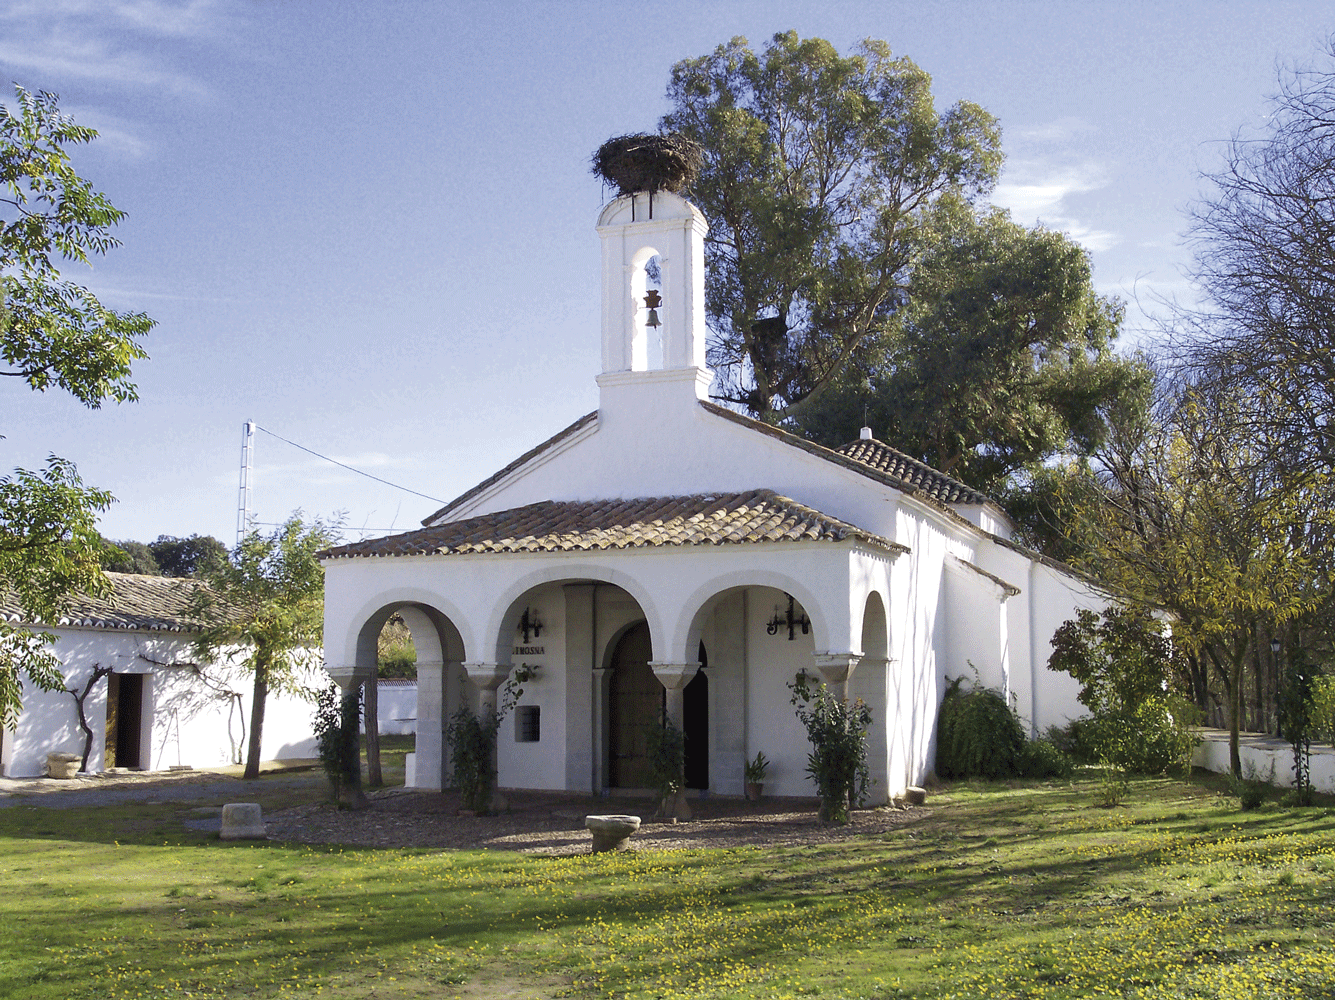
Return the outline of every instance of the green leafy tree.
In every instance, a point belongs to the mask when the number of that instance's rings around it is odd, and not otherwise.
[[[777,35],[757,54],[739,37],[701,58],[684,60],[673,67],[667,93],[672,107],[659,126],[701,144],[705,161],[689,195],[708,217],[706,311],[711,332],[710,363],[720,375],[721,397],[772,423],[794,414],[853,359],[871,337],[892,327],[906,297],[908,279],[926,210],[944,194],[969,200],[991,190],[1002,162],[997,121],[979,106],[962,101],[941,114],[934,108],[929,75],[905,57],[893,58],[885,42],[868,40],[843,57],[824,39],[802,39],[792,31]]]
[[[797,421],[807,436],[833,447],[857,438],[859,426],[868,421],[894,446],[984,492],[1001,493],[1016,475],[1059,455],[1087,458],[1106,440],[1110,406],[1147,404],[1152,377],[1143,363],[1112,352],[1123,312],[1118,302],[1095,294],[1087,253],[1063,234],[1041,228],[1025,229],[1000,209],[981,213],[957,197],[944,197],[925,213],[918,231],[920,244],[896,327],[875,332],[864,351],[803,411]]]
[[[123,540],[114,542],[106,541],[101,557],[101,567],[108,572],[160,576],[162,571],[149,546],[144,543],[132,540]]]
[[[1121,425],[1101,452],[1094,490],[1085,485],[1071,492],[1063,519],[1078,536],[1078,563],[1132,606],[1166,611],[1171,617],[1175,649],[1187,660],[1206,665],[1219,687],[1230,732],[1231,771],[1242,776],[1238,744],[1243,702],[1243,668],[1261,627],[1273,633],[1278,626],[1307,616],[1325,600],[1322,567],[1330,564],[1332,510],[1320,501],[1320,484],[1266,459],[1275,453],[1250,419],[1250,398],[1209,385],[1181,388],[1166,402],[1158,418]]]
[[[90,291],[61,277],[59,262],[85,263],[118,244],[110,230],[124,215],[74,171],[66,148],[92,142],[97,132],[75,124],[59,111],[56,96],[16,88],[15,107],[0,106],[0,363],[0,376],[24,383],[32,390],[62,389],[90,408],[137,398],[129,376],[132,362],[147,357],[139,341],[154,324],[143,313],[118,313],[104,308]],[[29,621],[54,620],[74,593],[104,595],[110,590],[99,563],[103,547],[95,528],[96,516],[113,502],[109,493],[85,486],[71,462],[52,456],[41,471],[18,469],[0,479],[0,584],[16,595]],[[50,635],[0,621],[0,724],[12,725],[20,708],[23,677],[45,690],[64,690],[58,664],[49,652]]]
[[[1195,714],[1179,692],[1182,671],[1175,668],[1176,655],[1162,623],[1144,607],[1113,607],[1099,614],[1085,609],[1059,627],[1051,641],[1050,669],[1067,672],[1083,685],[1078,699],[1094,716],[1084,728],[1092,755],[1119,768],[1159,774],[1171,767],[1189,767],[1190,753],[1196,741],[1187,728]]]
[[[162,575],[172,577],[205,577],[214,572],[228,560],[227,547],[215,537],[193,534],[184,538],[162,535],[147,546],[155,561],[161,569]]]
[[[258,778],[266,697],[271,690],[301,691],[302,672],[313,664],[313,656],[321,641],[323,622],[323,575],[316,554],[338,541],[338,526],[316,520],[306,523],[298,511],[270,535],[251,531],[232,552],[229,560],[208,575],[209,587],[197,590],[192,610],[203,624],[195,645],[201,657],[215,659],[221,656],[239,657],[254,677],[249,738],[244,777]]]

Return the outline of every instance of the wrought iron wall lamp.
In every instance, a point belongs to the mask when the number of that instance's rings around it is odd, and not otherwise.
[[[766,626],[767,634],[772,636],[777,634],[782,628],[786,627],[788,632],[787,639],[792,642],[795,638],[796,630],[799,626],[803,635],[810,634],[810,620],[804,611],[799,616],[795,612],[795,600],[791,595],[785,594],[788,603],[786,613],[781,614],[780,609],[776,604],[774,616]]]
[[[536,609],[526,607],[517,625],[517,631],[523,632],[523,641],[525,645],[529,644],[531,638],[535,639],[539,637],[544,626],[539,617]]]

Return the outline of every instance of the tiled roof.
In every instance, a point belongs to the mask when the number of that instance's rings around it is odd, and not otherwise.
[[[51,626],[181,632],[192,632],[198,627],[189,614],[191,597],[203,583],[193,579],[114,573],[106,573],[113,586],[113,592],[105,598],[77,596],[56,622],[37,623]],[[30,620],[24,615],[14,592],[0,596],[0,617],[9,622],[25,622]]]
[[[857,540],[888,551],[907,551],[904,547],[767,490],[740,493],[618,500],[562,502],[546,501],[383,538],[352,543],[323,551],[322,558],[511,552],[543,552],[618,549],[658,546],[715,545],[791,541],[824,541]]]
[[[708,401],[699,404],[708,411],[851,470],[886,483],[905,492],[927,498],[939,505],[990,503],[990,498],[884,443],[873,440],[858,440],[834,450]]]
[[[873,439],[860,439],[835,449],[836,452],[906,484],[914,491],[919,491],[946,504],[982,504],[990,501],[985,495],[880,441]]]

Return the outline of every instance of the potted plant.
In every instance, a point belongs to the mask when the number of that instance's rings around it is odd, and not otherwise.
[[[763,752],[758,751],[754,759],[746,762],[744,768],[745,793],[748,800],[757,801],[763,796],[763,786],[769,763]]]

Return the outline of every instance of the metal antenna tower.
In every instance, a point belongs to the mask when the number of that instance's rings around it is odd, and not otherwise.
[[[236,544],[239,546],[247,531],[250,519],[254,449],[254,440],[256,425],[253,420],[248,420],[243,426],[243,435],[237,517]]]

